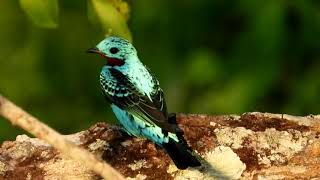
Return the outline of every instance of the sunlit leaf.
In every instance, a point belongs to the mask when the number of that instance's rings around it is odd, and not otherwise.
[[[57,21],[58,17],[58,10],[59,12],[58,5],[58,1],[56,0],[20,0],[20,4],[22,8],[30,19],[31,19],[34,24],[40,27],[47,28],[56,28],[58,25]]]
[[[129,15],[130,11],[128,3],[122,0],[109,0],[110,4],[111,2],[112,4],[125,19],[127,21],[129,19]]]
[[[124,4],[123,4],[118,7],[116,6],[114,1],[102,0],[91,0],[91,4],[89,6],[89,18],[94,24],[98,20],[99,22],[102,26],[104,30],[106,35],[115,35],[120,36],[130,41],[132,41],[132,37],[130,31],[126,22],[126,18],[128,18],[123,13],[129,11],[127,6],[127,10],[124,9],[126,9]],[[119,8],[119,7],[123,7],[121,9],[123,10],[119,10]]]

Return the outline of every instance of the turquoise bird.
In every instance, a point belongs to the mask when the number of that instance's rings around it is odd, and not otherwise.
[[[192,151],[183,137],[183,133],[178,127],[175,121],[175,116],[169,117],[163,91],[160,87],[159,82],[141,62],[137,56],[137,52],[133,45],[126,40],[118,37],[108,37],[102,41],[94,48],[88,50],[89,53],[96,53],[106,59],[106,65],[104,65],[100,74],[100,83],[103,93],[107,100],[111,105],[113,112],[123,128],[129,135],[137,137],[143,137],[153,142],[159,146],[164,148],[179,169],[185,169],[189,167],[195,167],[201,165],[198,159],[192,155]]]

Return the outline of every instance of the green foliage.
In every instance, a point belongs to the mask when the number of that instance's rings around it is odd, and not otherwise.
[[[126,22],[129,18],[129,5],[125,2],[121,0],[89,0],[88,3],[88,17],[92,23],[96,25],[99,24],[104,31],[106,36],[111,35],[117,35],[132,41],[131,33]],[[25,12],[35,25],[44,28],[58,28],[58,19],[59,9],[57,0],[20,0],[20,6]]]
[[[46,28],[56,28],[58,25],[57,21],[58,17],[58,9],[59,11],[58,5],[58,1],[56,0],[20,0],[20,4],[22,8],[35,25]]]
[[[157,76],[164,90],[170,112],[218,114],[241,113],[251,111],[262,111],[300,115],[311,114],[319,114],[320,106],[320,20],[319,11],[320,5],[318,1],[304,0],[281,1],[275,0],[264,2],[247,0],[233,1],[220,1],[210,0],[177,2],[168,0],[158,1],[142,0],[130,2],[130,9],[127,2],[120,0],[92,0],[84,2],[66,1],[59,1],[59,27],[50,30],[33,26],[23,13],[17,1],[5,0],[1,3],[0,28],[0,92],[62,133],[72,133],[88,127],[95,122],[102,121],[114,122],[114,117],[100,92],[98,78],[100,69],[105,62],[100,58],[86,54],[85,50],[95,45],[112,29],[111,33],[130,38],[129,26],[140,58]],[[0,119],[0,141],[14,137],[19,132],[8,123]],[[36,11],[47,11],[44,6]],[[129,25],[127,23],[130,14]],[[40,18],[50,17],[46,15]],[[53,22],[57,23],[57,17]]]
[[[97,24],[97,20],[99,20],[99,22],[106,33],[106,35],[116,35],[132,41],[132,37],[129,29],[126,22],[126,18],[128,18],[128,9],[125,2],[120,1],[116,2],[111,0],[91,0],[88,4],[88,14],[89,18],[93,23]]]
[[[210,51],[203,49],[199,49],[201,50],[196,50],[189,56],[187,60],[185,69],[187,70],[186,75],[187,82],[185,83],[191,83],[197,87],[204,86],[208,84],[213,84],[221,75],[221,68],[220,59],[212,54],[211,55]],[[210,67],[212,68],[207,68]]]

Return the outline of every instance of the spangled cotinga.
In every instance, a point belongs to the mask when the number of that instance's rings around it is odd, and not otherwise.
[[[184,169],[201,165],[198,159],[192,155],[192,151],[186,142],[182,135],[182,131],[178,127],[175,121],[170,122],[168,115],[163,92],[159,85],[158,81],[140,61],[136,50],[130,42],[118,37],[108,37],[102,41],[94,48],[89,49],[88,52],[97,53],[107,60],[100,74],[100,82],[103,94],[109,102],[115,115],[126,132],[130,135],[138,137],[144,137],[164,148],[179,169]]]

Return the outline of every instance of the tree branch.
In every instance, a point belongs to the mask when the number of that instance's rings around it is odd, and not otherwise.
[[[120,180],[125,178],[109,165],[97,158],[91,153],[84,149],[79,147],[67,140],[60,134],[37,119],[21,109],[5,98],[0,94],[0,114],[7,119],[14,125],[18,126],[30,133],[36,137],[45,141],[61,152],[62,154],[82,163],[90,169],[100,175],[106,179],[116,179]]]

